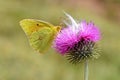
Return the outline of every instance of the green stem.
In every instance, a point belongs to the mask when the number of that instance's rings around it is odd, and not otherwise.
[[[84,80],[88,80],[88,60],[85,60],[84,73]]]

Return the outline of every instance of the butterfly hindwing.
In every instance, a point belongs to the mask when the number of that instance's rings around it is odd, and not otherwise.
[[[43,28],[42,28],[36,32],[33,32],[29,38],[30,45],[36,50],[40,52],[40,53],[44,53],[50,46],[51,42],[52,42],[53,32],[50,28],[45,27]]]

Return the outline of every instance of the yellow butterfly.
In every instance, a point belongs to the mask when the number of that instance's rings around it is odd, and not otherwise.
[[[46,52],[49,47],[50,47],[53,40],[58,32],[60,31],[61,27],[59,26],[55,26],[47,22],[41,20],[29,19],[24,19],[20,21],[20,24],[22,28],[27,36],[29,40],[30,45],[36,50],[40,52],[41,53],[45,53],[45,50]]]

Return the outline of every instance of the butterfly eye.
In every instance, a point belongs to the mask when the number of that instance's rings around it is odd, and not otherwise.
[[[61,30],[61,27],[59,26],[57,26],[56,30],[59,31]]]

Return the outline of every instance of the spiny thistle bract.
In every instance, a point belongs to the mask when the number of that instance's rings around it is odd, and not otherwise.
[[[93,22],[91,22],[87,23],[86,21],[82,21],[78,23],[72,18],[69,14],[65,13],[69,20],[70,20],[71,24],[70,24],[65,21],[65,25],[66,23],[67,27],[63,28],[58,34],[53,44],[55,49],[61,54],[63,55],[67,55],[67,59],[72,63],[76,63],[75,64],[80,62],[84,60],[92,57],[94,58],[94,50],[96,42],[100,40],[100,33],[99,29],[95,26]]]

